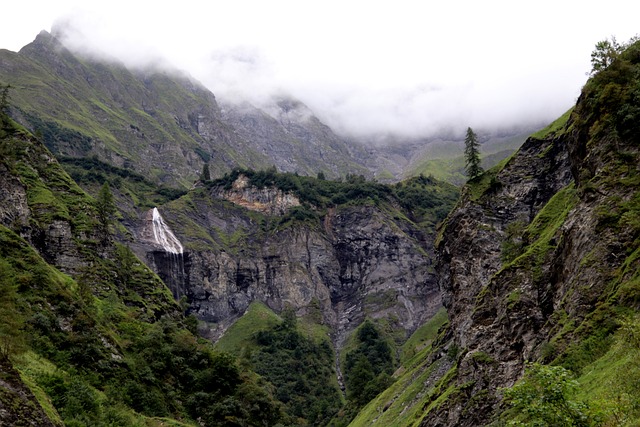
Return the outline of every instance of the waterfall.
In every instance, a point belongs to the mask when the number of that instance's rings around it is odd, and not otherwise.
[[[165,251],[174,254],[183,254],[183,247],[180,242],[169,228],[164,221],[157,208],[154,207],[152,215],[153,225],[153,232],[156,243],[162,246]]]
[[[152,211],[152,224],[153,236],[155,243],[162,247],[162,252],[156,252],[156,258],[157,272],[171,290],[175,299],[178,300],[186,295],[186,286],[188,279],[185,269],[185,255],[183,246],[164,221],[157,208],[154,207]]]

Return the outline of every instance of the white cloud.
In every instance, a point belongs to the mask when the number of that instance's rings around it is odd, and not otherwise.
[[[62,16],[73,25],[68,41],[75,49],[88,49],[137,65],[162,57],[196,77],[222,98],[246,97],[259,103],[273,93],[287,92],[303,100],[329,124],[342,132],[365,136],[375,133],[394,132],[412,136],[430,134],[444,128],[502,126],[553,119],[574,103],[589,69],[589,55],[595,42],[613,34],[624,41],[639,31],[636,20],[640,6],[624,0],[612,0],[608,2],[543,0],[527,3],[492,0],[482,2],[467,0],[443,2],[400,0],[389,1],[287,0],[262,1],[256,0],[159,2],[114,0],[107,2],[64,0],[56,2],[25,0],[13,5],[12,15],[30,18],[11,21],[0,28],[0,37],[13,51],[32,40],[40,30]]]

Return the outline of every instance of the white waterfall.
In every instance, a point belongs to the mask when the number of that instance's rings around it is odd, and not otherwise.
[[[175,254],[183,254],[183,246],[164,221],[157,208],[154,207],[152,216],[153,224],[153,233],[155,241],[167,252]]]

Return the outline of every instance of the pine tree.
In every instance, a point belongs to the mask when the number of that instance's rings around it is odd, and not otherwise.
[[[9,93],[10,85],[4,85],[0,84],[0,138],[4,138],[7,134],[5,127],[8,127],[9,119],[8,120],[9,100]]]
[[[480,165],[479,144],[477,136],[469,126],[466,133],[465,142],[465,153],[466,171],[470,180],[478,176],[484,172]]]
[[[207,182],[211,180],[209,165],[207,161],[206,163],[204,163],[202,172],[200,178],[201,181],[203,182]]]
[[[117,212],[117,207],[116,207],[113,195],[110,190],[108,182],[105,182],[101,188],[96,200],[96,205],[98,216],[101,236],[106,242],[111,234],[109,229]]]
[[[9,90],[11,86],[7,84],[8,85],[0,85],[0,114],[4,115],[8,114],[9,102]]]

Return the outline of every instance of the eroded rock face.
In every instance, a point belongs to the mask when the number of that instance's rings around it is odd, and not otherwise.
[[[2,399],[0,399],[0,424],[8,426],[25,426],[60,427],[62,424],[58,422],[52,422],[46,414],[31,391],[22,380],[18,371],[5,358],[0,358],[0,371],[3,375],[0,379],[0,390],[2,390]]]
[[[0,204],[0,223],[5,226],[18,230],[22,230],[22,235],[28,227],[29,221],[30,211],[27,200],[26,190],[18,178],[10,173],[4,164],[0,164],[0,200],[3,200]]]
[[[428,425],[473,426],[485,424],[493,406],[497,404],[496,389],[509,386],[521,375],[524,361],[530,359],[544,338],[542,331],[550,315],[548,302],[543,298],[539,282],[528,268],[503,270],[505,264],[503,244],[509,234],[508,227],[528,225],[556,193],[570,184],[572,178],[566,146],[562,141],[529,139],[518,154],[496,176],[490,189],[478,199],[467,190],[458,206],[449,216],[442,240],[439,244],[437,266],[444,305],[448,310],[454,345],[461,349],[456,384],[470,383],[465,400],[478,393],[485,397],[475,401],[476,407],[471,410],[460,405],[444,406],[430,422],[437,418],[440,424],[423,424]],[[478,363],[474,354],[480,352],[488,355],[496,363]],[[508,303],[509,298],[514,300],[513,304]]]
[[[570,122],[565,129],[574,129],[543,140],[529,139],[518,154],[494,177],[489,188],[477,195],[468,189],[458,206],[450,215],[438,247],[437,267],[444,305],[449,313],[452,344],[460,348],[455,384],[458,395],[432,413],[423,425],[474,426],[489,424],[500,408],[500,388],[512,386],[523,374],[525,361],[545,359],[545,349],[555,358],[574,340],[583,339],[577,329],[570,328],[550,347],[549,342],[560,334],[567,318],[575,326],[592,315],[609,296],[616,294],[616,303],[638,307],[634,297],[616,289],[625,278],[612,279],[626,262],[637,262],[627,258],[635,247],[633,226],[620,222],[613,227],[606,224],[607,212],[622,212],[625,202],[635,196],[635,189],[621,183],[627,177],[637,173],[639,153],[637,142],[630,140],[592,140],[588,122],[577,125]],[[620,152],[624,153],[627,165],[619,163]],[[578,102],[577,112],[586,105]]]
[[[234,182],[231,189],[227,190],[220,188],[215,189],[213,195],[219,198],[224,199],[251,210],[269,215],[284,215],[291,207],[300,206],[300,202],[296,196],[278,189],[268,188],[258,189],[250,186],[248,177],[244,175],[240,175]]]
[[[298,201],[279,203],[291,196],[283,195],[262,199],[264,191],[240,185],[228,192],[214,189],[202,199],[193,201],[194,213],[189,216],[221,243],[218,247],[210,242],[201,246],[191,241],[189,228],[179,219],[180,213],[169,206],[163,207],[163,215],[187,249],[184,255],[184,282],[174,283],[176,275],[168,273],[170,259],[161,256],[153,246],[138,247],[137,252],[146,251],[146,259],[177,295],[180,286],[189,300],[189,311],[211,324],[210,338],[216,339],[238,316],[242,315],[252,301],[261,301],[277,312],[291,306],[300,315],[319,313],[324,323],[331,326],[337,344],[366,317],[385,317],[398,329],[410,332],[435,313],[441,304],[432,264],[433,247],[415,225],[406,219],[394,218],[376,206],[354,206],[328,211],[321,223],[297,222],[274,226],[265,222],[279,223],[283,217],[270,215],[259,221],[244,209],[221,201],[231,192],[244,200],[265,200],[263,213],[280,213],[287,207],[298,205]],[[239,236],[231,243],[230,236]]]

